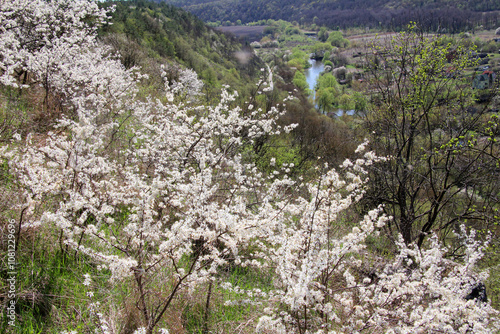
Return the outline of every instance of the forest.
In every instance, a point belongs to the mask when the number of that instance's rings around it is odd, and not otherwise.
[[[299,23],[267,19],[261,41],[251,44],[211,28],[191,13],[168,4],[150,1],[16,0],[0,2],[0,304],[0,333],[182,334],[187,333],[497,333],[500,329],[499,210],[500,190],[500,130],[497,68],[500,64],[497,41],[473,39],[470,34],[430,34],[418,21],[361,43],[334,28],[318,27],[313,40],[307,38]],[[312,93],[303,79],[312,56],[325,67]],[[492,3],[469,2],[462,9],[469,10]],[[340,116],[332,112],[339,106],[354,113]],[[479,87],[473,80],[479,74],[488,80]]]
[[[301,24],[324,26],[331,28],[342,29],[357,27],[397,31],[403,30],[411,22],[417,22],[421,28],[429,32],[448,33],[457,33],[473,29],[480,25],[487,29],[496,28],[500,22],[500,6],[498,2],[493,0],[457,1],[442,0],[436,1],[398,1],[380,0],[376,1],[358,0],[354,1],[350,0],[309,1],[303,0],[274,0],[270,1],[256,0],[247,1],[229,0],[212,1],[208,0],[194,0],[190,1],[166,0],[166,2],[183,8],[193,13],[205,21],[217,21],[234,23],[240,20],[245,23],[266,19],[295,21]]]

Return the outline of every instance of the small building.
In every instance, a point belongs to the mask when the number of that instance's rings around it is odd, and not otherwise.
[[[474,89],[484,89],[491,88],[493,85],[495,81],[496,76],[494,72],[489,70],[485,70],[482,74],[476,76],[474,79],[472,84]]]

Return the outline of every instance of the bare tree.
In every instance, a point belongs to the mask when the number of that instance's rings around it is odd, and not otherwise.
[[[388,161],[375,165],[371,170],[371,185],[366,198],[373,204],[384,204],[386,213],[394,217],[393,223],[388,225],[389,235],[395,237],[396,232],[401,233],[406,243],[417,240],[419,247],[430,232],[438,230],[443,239],[455,230],[459,224],[466,223],[477,228],[490,228],[495,218],[499,193],[498,116],[489,112],[488,103],[476,104],[476,96],[480,94],[488,96],[489,101],[498,89],[493,87],[487,91],[473,91],[470,77],[463,71],[473,65],[472,50],[458,45],[445,44],[444,39],[440,37],[422,35],[413,28],[398,35],[384,46],[374,46],[369,68],[371,73],[370,90],[374,110],[366,116],[366,125],[373,147],[378,154],[392,156]]]

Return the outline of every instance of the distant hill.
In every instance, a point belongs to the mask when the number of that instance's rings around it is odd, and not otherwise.
[[[404,27],[410,21],[416,21],[427,30],[445,29],[450,32],[469,30],[479,25],[489,28],[493,28],[500,24],[500,1],[496,0],[344,0],[165,0],[166,2],[183,8],[191,12],[205,21],[235,22],[240,19],[244,23],[270,19],[281,19],[303,23],[322,25],[341,28],[357,26],[384,27],[396,29]]]

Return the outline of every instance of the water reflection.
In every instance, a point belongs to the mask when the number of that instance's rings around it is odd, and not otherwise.
[[[355,114],[355,110],[349,110],[345,111],[341,109],[337,109],[336,113],[335,114],[340,117],[341,116],[345,114],[346,115],[351,115],[351,116]]]
[[[324,69],[324,64],[320,61],[318,61],[314,59],[309,59],[309,63],[312,64],[310,68],[305,70],[305,72],[306,80],[309,86],[309,88],[314,94],[314,88],[319,77],[321,73]]]
[[[314,89],[317,81],[320,75],[324,70],[324,65],[321,60],[309,59],[309,62],[312,66],[304,71],[304,72],[309,88],[311,92],[311,97],[314,99],[315,92]],[[341,109],[337,109],[337,110],[328,114],[332,117],[335,116],[339,117],[343,115],[354,115],[355,111],[353,110],[349,110],[345,111]],[[318,108],[318,106],[315,102],[315,107]]]

